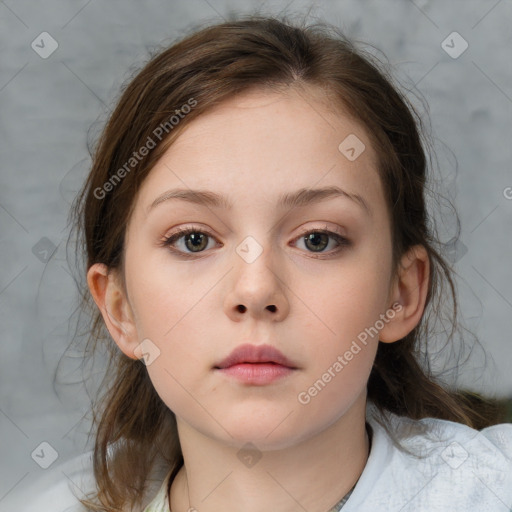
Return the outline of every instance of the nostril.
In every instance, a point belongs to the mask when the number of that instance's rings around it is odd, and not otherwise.
[[[270,305],[272,306],[268,306],[268,309],[270,309],[270,311],[275,312],[276,310],[276,306],[274,305]]]
[[[237,307],[238,311],[243,313],[244,311],[245,313],[246,307],[243,305],[238,305]]]

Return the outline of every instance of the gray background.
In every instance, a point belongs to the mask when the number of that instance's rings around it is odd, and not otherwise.
[[[57,450],[60,463],[93,447],[86,443],[88,420],[80,421],[88,406],[86,391],[80,382],[78,351],[70,352],[59,371],[59,386],[52,383],[56,368],[74,329],[68,322],[76,304],[75,287],[66,257],[67,217],[70,202],[84,177],[88,167],[87,132],[96,133],[118,95],[119,87],[148,56],[147,48],[173,40],[201,21],[219,21],[233,12],[250,12],[260,7],[263,14],[311,12],[311,21],[320,17],[342,28],[349,36],[374,44],[388,56],[397,76],[410,89],[417,88],[428,103],[440,169],[436,182],[440,190],[453,199],[462,221],[460,241],[449,253],[456,266],[461,307],[465,325],[478,336],[486,353],[475,349],[460,377],[461,385],[495,396],[512,396],[512,341],[510,337],[512,309],[512,199],[511,145],[512,83],[511,79],[512,7],[510,0],[441,1],[416,0],[292,2],[270,2],[214,0],[168,1],[103,0],[57,1],[7,0],[0,2],[0,170],[0,254],[0,318],[2,329],[0,368],[0,501],[11,492],[19,492],[46,472],[31,459],[31,454],[44,440]],[[458,58],[452,58],[440,45],[454,30],[470,45]],[[30,47],[46,31],[58,42],[58,49],[45,60]],[[445,243],[456,233],[448,212],[441,231]],[[460,40],[447,38],[453,53],[461,48]]]

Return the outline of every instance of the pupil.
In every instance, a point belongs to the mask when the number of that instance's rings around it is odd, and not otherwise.
[[[306,243],[313,241],[315,245],[312,247],[316,250],[320,247],[320,250],[323,250],[326,246],[327,244],[325,243],[320,246],[315,244],[319,242],[321,243],[321,237],[325,237],[327,236],[323,233],[312,233],[306,237]]]
[[[193,233],[188,235],[188,240],[192,241],[192,248],[202,248],[201,245],[204,245],[204,240],[200,241],[201,237],[204,237],[204,235],[199,233]],[[200,243],[203,242],[203,244]],[[191,248],[190,246],[189,249]]]

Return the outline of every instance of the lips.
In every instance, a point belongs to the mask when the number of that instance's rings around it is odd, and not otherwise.
[[[214,366],[215,369],[225,369],[236,365],[245,364],[272,364],[279,365],[293,369],[297,368],[295,364],[281,353],[279,350],[272,346],[267,344],[261,345],[243,344],[234,349],[227,357]]]

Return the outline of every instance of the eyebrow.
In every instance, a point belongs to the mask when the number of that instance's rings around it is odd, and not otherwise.
[[[370,217],[372,212],[364,198],[358,194],[354,193],[348,192],[336,186],[331,186],[327,187],[315,189],[302,188],[293,192],[282,194],[278,200],[278,207],[292,209],[307,206],[313,203],[338,197],[348,199],[359,205]],[[156,198],[148,208],[148,212],[161,203],[174,199],[186,201],[190,203],[230,210],[234,207],[227,197],[208,190],[174,189],[165,192]]]

